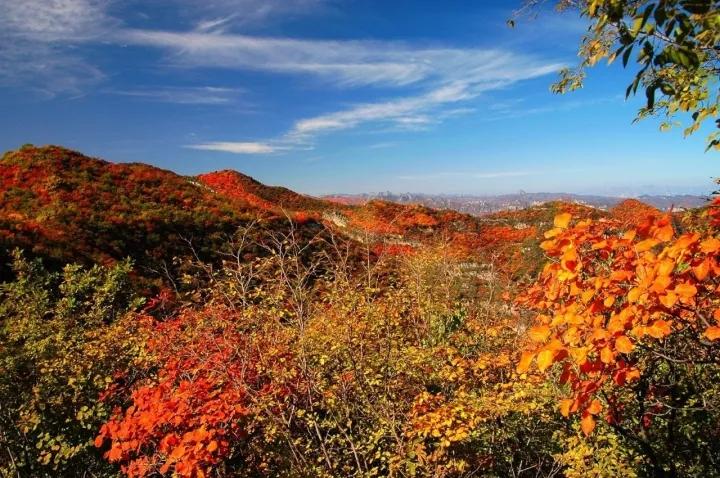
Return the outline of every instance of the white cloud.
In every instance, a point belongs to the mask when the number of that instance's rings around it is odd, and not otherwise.
[[[392,141],[387,141],[389,142],[381,142],[372,144],[367,147],[370,149],[380,149],[391,148],[399,145],[400,143]]]
[[[33,89],[51,97],[59,93],[77,95],[106,77],[98,68],[80,55],[77,47],[100,42],[123,43],[124,22],[109,12],[124,9],[132,9],[135,14],[151,20],[144,12],[147,3],[141,0],[0,0],[0,82],[1,86],[16,86]],[[175,10],[180,17],[189,15],[197,31],[214,35],[232,27],[267,21],[274,17],[298,15],[315,11],[325,4],[328,0],[211,0],[199,2],[194,0],[157,0],[156,5]]]
[[[190,68],[219,67],[230,69],[265,71],[318,77],[339,87],[360,86],[403,88],[415,93],[382,101],[355,105],[345,109],[298,120],[288,132],[272,142],[281,144],[307,142],[319,133],[353,128],[370,123],[388,123],[396,128],[418,130],[471,110],[458,104],[475,98],[486,91],[502,88],[519,81],[555,72],[562,64],[497,49],[463,48],[435,48],[415,47],[399,42],[313,40],[263,37],[220,33],[129,30],[122,33],[126,42],[166,50],[177,65]]]
[[[542,62],[535,58],[496,49],[456,48],[420,48],[397,42],[357,41],[350,40],[338,41],[264,37],[198,31],[182,32],[150,30],[125,30],[118,32],[118,41],[165,50],[176,65],[194,68],[207,67],[262,71],[316,76],[338,86],[382,86],[399,87],[431,81],[445,83],[444,87],[433,92],[435,101],[449,101],[459,94],[465,94],[463,82],[475,82],[514,81],[530,69],[550,67],[553,72],[561,66],[556,62]],[[449,83],[461,79],[460,83]]]
[[[77,96],[84,94],[88,86],[96,84],[105,78],[104,74],[98,69],[77,55],[53,45],[24,41],[9,43],[3,42],[0,37],[0,86],[13,87],[18,87],[38,93],[42,97],[49,98],[61,93]]]
[[[378,125],[408,130],[425,129],[446,119],[470,111],[466,103],[487,91],[503,88],[517,82],[556,71],[561,65],[557,62],[495,48],[452,48],[411,44],[393,41],[343,40],[321,40],[258,36],[232,33],[237,27],[281,15],[292,16],[327,5],[330,0],[209,0],[205,3],[186,0],[158,0],[193,17],[188,31],[174,31],[128,28],[108,13],[121,4],[118,0],[0,0],[0,8],[6,9],[0,20],[0,39],[5,46],[0,46],[0,84],[24,84],[30,78],[39,84],[45,83],[48,92],[80,92],[83,86],[101,80],[104,74],[81,58],[73,47],[100,42],[156,49],[166,53],[164,64],[187,68],[223,68],[231,70],[270,72],[315,78],[339,88],[356,87],[378,87],[379,101],[359,104],[297,120],[286,133],[267,141],[205,143],[196,147],[255,155],[310,144],[318,134],[368,125]],[[157,89],[122,89],[113,93],[152,100],[190,104],[223,104],[232,101],[234,93],[221,89],[168,87]],[[142,11],[142,1],[128,0],[132,7]]]
[[[211,142],[186,146],[186,148],[200,150],[226,152],[236,154],[265,154],[275,152],[276,148],[269,144],[256,142]]]
[[[205,0],[201,1],[195,0],[164,0],[170,7],[181,8],[192,18],[205,17],[197,26],[211,26],[210,30],[214,30],[222,25],[222,29],[238,26],[244,27],[255,24],[265,24],[278,18],[284,18],[311,14],[323,9],[327,6],[329,0]],[[219,19],[220,24],[212,25]]]
[[[0,0],[0,86],[19,86],[39,92],[46,96],[53,96],[58,93],[82,94],[87,87],[106,77],[101,71],[81,57],[71,46],[75,44],[97,38],[105,30],[114,28],[115,21],[106,15],[107,0]]]
[[[146,30],[124,30],[117,32],[117,40],[126,43],[163,49],[172,55],[171,59],[177,66],[194,67],[220,67],[224,68],[310,75],[325,79],[341,86],[353,86],[386,84],[399,86],[417,82],[432,74],[432,65],[424,64],[422,60],[407,58],[411,50],[398,51],[397,46],[388,49],[389,44],[369,42],[309,40],[198,32],[181,32]]]
[[[238,96],[245,91],[240,89],[204,86],[206,87],[169,87],[151,88],[127,90],[108,90],[109,94],[138,98],[161,102],[181,104],[198,105],[214,105],[236,103]]]
[[[425,127],[451,117],[472,112],[473,108],[446,108],[447,106],[475,98],[484,92],[505,87],[513,83],[557,71],[559,64],[542,64],[516,57],[502,55],[503,61],[491,61],[491,71],[485,71],[479,66],[475,68],[474,76],[467,75],[463,78],[450,77],[446,79],[450,83],[431,89],[423,94],[383,102],[364,104],[340,111],[299,120],[286,135],[287,139],[300,138],[305,139],[309,136],[332,130],[337,130],[353,128],[365,123],[380,122],[390,122],[400,127],[411,128]]]
[[[116,22],[105,13],[110,0],[0,0],[0,9],[3,13],[0,17],[0,27],[6,36],[35,41],[56,42],[81,41],[96,37]]]

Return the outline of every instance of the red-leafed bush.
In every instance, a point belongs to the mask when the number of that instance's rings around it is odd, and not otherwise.
[[[147,346],[159,367],[158,371],[134,389],[130,398],[130,406],[103,425],[95,442],[96,446],[108,448],[103,455],[111,462],[118,463],[129,477],[143,477],[170,473],[184,477],[206,477],[223,462],[239,451],[250,432],[246,425],[246,418],[257,412],[257,402],[267,396],[282,397],[290,391],[288,377],[272,375],[278,365],[287,363],[291,358],[280,337],[270,333],[248,330],[237,313],[223,306],[210,306],[198,311],[186,310],[176,318],[157,325]]]

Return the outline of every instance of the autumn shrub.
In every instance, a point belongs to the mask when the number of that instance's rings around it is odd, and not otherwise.
[[[142,360],[144,339],[139,323],[126,313],[141,304],[130,292],[129,281],[130,263],[122,262],[111,268],[68,265],[59,273],[46,271],[39,260],[28,260],[20,252],[14,251],[12,268],[15,279],[0,285],[0,476],[77,476],[80,471],[97,475],[112,472],[91,444],[98,428],[110,415],[110,406],[98,398],[110,384],[131,381],[132,377],[125,374],[130,364]]]
[[[274,252],[250,262],[229,262],[218,275],[212,300],[200,308],[188,307],[175,318],[150,326],[150,354],[153,358],[121,408],[102,428],[96,442],[110,463],[119,463],[127,476],[151,476],[155,473],[182,476],[463,476],[473,473],[500,476],[529,472],[549,475],[560,466],[554,455],[563,451],[552,438],[560,424],[548,386],[517,381],[512,357],[523,340],[521,323],[506,304],[488,295],[478,282],[488,280],[462,257],[443,247],[400,256],[389,255],[359,266],[339,241],[308,261],[301,258],[305,246],[286,234],[263,243]]]
[[[625,229],[620,221],[608,220],[571,222],[570,214],[560,214],[542,246],[550,258],[536,284],[520,298],[520,303],[539,311],[536,322],[528,335],[538,344],[524,353],[519,365],[519,372],[535,370],[556,382],[563,397],[559,404],[561,414],[567,417],[579,415],[583,434],[614,432],[622,444],[639,457],[635,472],[642,476],[718,476],[720,413],[719,405],[720,351],[720,302],[718,294],[720,240],[712,228],[704,233],[686,232],[677,236],[669,217],[652,218],[637,229]]]

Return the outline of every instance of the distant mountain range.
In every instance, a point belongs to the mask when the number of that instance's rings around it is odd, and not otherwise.
[[[501,211],[522,209],[547,202],[556,201],[572,202],[604,210],[608,210],[628,198],[607,196],[574,194],[568,193],[518,193],[493,196],[475,195],[440,195],[413,193],[399,193],[383,192],[375,194],[365,194],[347,195],[343,194],[323,196],[324,199],[343,204],[363,204],[369,201],[378,199],[401,204],[418,204],[435,209],[452,209],[466,214],[479,215]],[[643,195],[635,198],[662,211],[671,210],[676,211],[703,206],[707,203],[708,198],[703,196],[689,195]]]

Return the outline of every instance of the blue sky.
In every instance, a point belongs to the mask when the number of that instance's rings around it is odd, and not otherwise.
[[[0,0],[0,150],[13,149],[25,143],[59,144],[114,161],[140,161],[187,174],[230,168],[247,173],[266,183],[283,185],[310,194],[374,192],[378,191],[487,194],[546,191],[615,194],[710,192],[720,169],[718,154],[704,152],[704,133],[684,140],[679,130],[660,134],[657,120],[631,125],[639,99],[626,102],[622,95],[631,73],[617,66],[594,68],[583,90],[560,97],[548,92],[559,68],[576,61],[576,46],[585,26],[577,17],[549,12],[509,30],[505,23],[521,0],[477,1],[379,0]]]

